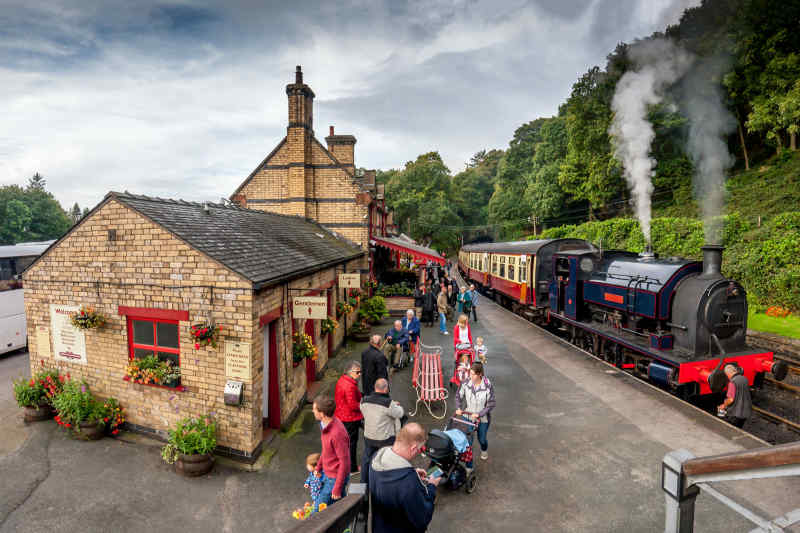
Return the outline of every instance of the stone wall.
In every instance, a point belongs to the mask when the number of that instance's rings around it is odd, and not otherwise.
[[[164,432],[182,418],[189,415],[214,414],[219,424],[219,445],[250,452],[260,441],[260,424],[254,428],[253,389],[245,386],[245,408],[224,406],[223,391],[226,380],[223,345],[195,350],[189,334],[189,325],[213,319],[224,328],[221,341],[248,342],[253,338],[251,283],[218,263],[199,253],[161,228],[115,200],[109,200],[25,273],[25,300],[32,371],[38,371],[40,363],[70,373],[73,379],[84,379],[96,395],[120,399],[130,423]],[[189,311],[189,320],[179,322],[181,373],[185,392],[130,383],[123,380],[129,357],[127,318],[118,314],[118,306]],[[55,361],[51,349],[37,346],[36,327],[51,327],[49,304],[90,305],[109,318],[105,327],[85,332],[87,364]],[[116,241],[108,241],[107,229],[117,229]]]

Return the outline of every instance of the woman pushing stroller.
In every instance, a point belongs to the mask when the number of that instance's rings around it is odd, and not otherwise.
[[[496,405],[494,389],[489,379],[484,376],[483,365],[479,362],[474,362],[470,369],[470,379],[461,385],[456,396],[456,409],[455,414],[468,416],[472,421],[478,424],[477,432],[481,450],[480,458],[484,460],[488,459],[488,443],[487,434],[491,419],[490,413]],[[473,436],[472,432],[469,437],[471,446]],[[472,467],[471,461],[467,466]]]

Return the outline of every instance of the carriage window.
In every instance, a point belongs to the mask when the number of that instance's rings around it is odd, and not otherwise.
[[[526,282],[527,276],[527,264],[522,262],[520,262],[519,273],[519,281],[522,283]]]
[[[515,267],[513,264],[509,264],[508,269],[508,278],[513,281],[514,281],[515,277]]]
[[[497,257],[493,256],[492,259],[492,274],[497,274],[498,270]]]
[[[505,267],[506,257],[504,256],[500,256],[499,275],[501,277],[506,277],[505,271]]]

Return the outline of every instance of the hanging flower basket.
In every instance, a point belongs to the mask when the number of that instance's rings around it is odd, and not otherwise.
[[[323,335],[332,334],[339,325],[337,321],[333,317],[328,317],[321,321],[321,331]]]
[[[216,349],[218,345],[219,336],[223,327],[213,324],[205,323],[207,324],[198,324],[190,326],[190,333],[196,350],[209,345]]]
[[[293,362],[299,364],[304,359],[317,360],[318,349],[314,345],[310,336],[301,332],[297,332],[293,334]]]
[[[350,303],[339,301],[336,305],[336,313],[337,317],[351,313],[353,311],[354,307],[349,304]]]
[[[102,327],[106,322],[106,317],[89,306],[81,306],[79,311],[70,314],[70,322],[75,327],[82,330],[88,330]]]

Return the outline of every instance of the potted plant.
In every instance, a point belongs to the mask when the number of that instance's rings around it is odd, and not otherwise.
[[[167,444],[162,448],[161,455],[164,461],[170,464],[174,464],[177,472],[186,476],[198,476],[208,473],[213,466],[213,459],[211,452],[216,448],[216,424],[210,416],[196,418],[189,417],[182,420],[176,425],[175,429],[169,430],[169,438]]]
[[[20,379],[13,382],[14,395],[18,405],[24,409],[24,422],[30,422],[46,420],[53,417],[52,399],[60,390],[64,378],[55,370],[43,370],[28,380]]]
[[[337,321],[332,317],[328,316],[327,318],[321,321],[321,331],[322,335],[332,334],[339,325]]]
[[[86,383],[68,380],[63,385],[63,389],[53,398],[53,405],[58,413],[55,419],[60,426],[70,431],[73,436],[87,440],[97,440],[103,437],[104,420],[106,413],[103,404],[92,396]]]
[[[79,329],[84,330],[94,329],[102,327],[107,321],[105,316],[98,312],[93,307],[81,305],[79,311],[70,314],[70,321],[73,326]]]
[[[206,323],[204,324],[198,324],[191,326],[190,333],[194,342],[195,350],[209,345],[216,349],[218,345],[219,336],[223,327],[214,324]]]
[[[359,320],[364,320],[371,324],[379,324],[382,318],[388,315],[384,298],[380,296],[374,296],[363,302],[359,311],[358,316]]]
[[[351,339],[357,342],[364,342],[369,341],[370,333],[370,329],[366,322],[362,320],[362,321],[355,323],[350,329],[348,333]]]
[[[125,422],[123,409],[115,398],[107,398],[103,403],[104,416],[103,421],[105,434],[108,436],[115,437],[119,434],[121,425]]]
[[[314,345],[311,337],[303,332],[297,332],[293,334],[293,366],[298,366],[303,359],[317,360],[318,349]]]

